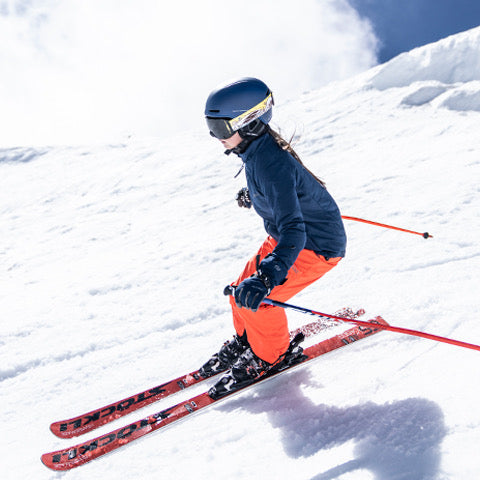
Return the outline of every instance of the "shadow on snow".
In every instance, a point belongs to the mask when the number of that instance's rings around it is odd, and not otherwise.
[[[301,384],[307,385],[311,383],[308,372],[298,372],[286,382],[279,383],[274,381],[256,389],[255,397],[239,398],[228,403],[221,410],[230,411],[234,408],[241,408],[254,413],[267,413],[272,426],[281,430],[282,441],[286,454],[293,458],[309,457],[320,451],[338,447],[351,440],[355,443],[354,451],[355,459],[341,464],[315,476],[310,480],[333,480],[345,473],[360,469],[368,470],[374,475],[376,480],[424,480],[436,478],[440,463],[440,446],[446,431],[442,412],[437,404],[425,398],[410,398],[380,405],[372,402],[358,404],[348,407],[338,407],[325,404],[316,405],[302,393]]]

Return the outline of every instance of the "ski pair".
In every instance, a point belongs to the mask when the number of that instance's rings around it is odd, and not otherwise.
[[[189,399],[137,421],[124,426],[109,433],[71,447],[61,450],[44,454],[41,458],[43,463],[48,467],[54,470],[68,470],[89,462],[105,454],[113,451],[129,443],[134,440],[183,418],[190,414],[201,410],[217,402],[230,397],[235,393],[241,392],[256,384],[297,367],[324,354],[372,335],[382,329],[381,325],[388,325],[380,316],[370,322],[379,324],[379,329],[360,326],[356,326],[346,331],[315,344],[305,349],[302,361],[296,365],[280,370],[261,378],[256,382],[219,398],[214,400],[206,391],[190,399]]]
[[[51,431],[60,438],[70,438],[87,433],[137,410],[199,383],[210,377],[201,377],[199,370],[197,370],[131,396],[72,418],[55,422],[50,425]],[[323,317],[323,321],[319,320],[302,326],[289,333],[292,339],[299,333],[303,333],[307,337],[313,336],[334,325],[338,325],[338,322],[334,322],[327,318]],[[337,314],[347,319],[356,319],[366,312],[362,309],[355,312],[348,308],[341,309]]]

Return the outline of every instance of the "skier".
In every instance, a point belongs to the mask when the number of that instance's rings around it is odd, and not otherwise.
[[[272,116],[273,94],[264,82],[247,76],[213,90],[206,101],[205,115],[210,134],[224,145],[227,155],[234,153],[242,159],[248,185],[236,195],[239,206],[253,208],[263,219],[268,236],[256,254],[247,264],[234,285],[234,293],[230,298],[235,334],[232,340],[226,342],[199,371],[205,377],[228,370],[210,391],[211,396],[218,397],[249,384],[283,364],[291,364],[303,354],[301,347],[291,348],[285,310],[261,302],[267,297],[284,302],[331,270],[345,254],[346,237],[339,209],[325,187],[324,183],[305,167],[289,143],[269,126]]]

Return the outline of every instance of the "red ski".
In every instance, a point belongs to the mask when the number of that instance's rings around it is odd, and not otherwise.
[[[55,422],[50,425],[51,431],[57,436],[61,438],[70,438],[87,433],[126,415],[201,382],[206,379],[200,375],[198,370],[192,372],[174,379],[167,382],[131,396],[72,418]],[[301,327],[291,332],[292,339],[297,333],[301,332],[307,337],[315,335],[336,323],[323,323],[320,319]],[[363,308],[355,313],[350,309],[346,308],[336,313],[345,318],[357,318],[364,313]]]
[[[87,433],[121,417],[160,400],[168,396],[176,393],[188,387],[206,380],[201,376],[197,370],[193,372],[152,388],[92,411],[73,418],[52,423],[50,426],[51,431],[60,438],[69,438]]]
[[[255,383],[215,400],[209,396],[207,391],[183,402],[113,431],[109,433],[71,447],[42,455],[41,460],[48,467],[54,470],[68,470],[84,464],[121,447],[134,440],[174,422],[188,415],[229,397],[250,387],[284,372],[297,367],[324,354],[367,337],[383,329],[380,325],[378,329],[361,326],[356,326],[331,338],[320,342],[305,349],[304,353],[305,357],[301,363],[264,377]],[[369,322],[384,325],[388,325],[381,317],[377,317]]]

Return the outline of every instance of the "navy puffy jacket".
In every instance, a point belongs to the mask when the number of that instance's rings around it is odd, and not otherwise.
[[[306,248],[326,257],[341,257],[345,256],[346,236],[339,209],[329,193],[292,155],[280,148],[270,134],[266,133],[252,142],[240,156],[245,164],[246,179],[252,203],[256,211],[263,219],[266,231],[279,243],[270,256],[261,263],[261,269],[276,286],[284,279],[302,249]]]

